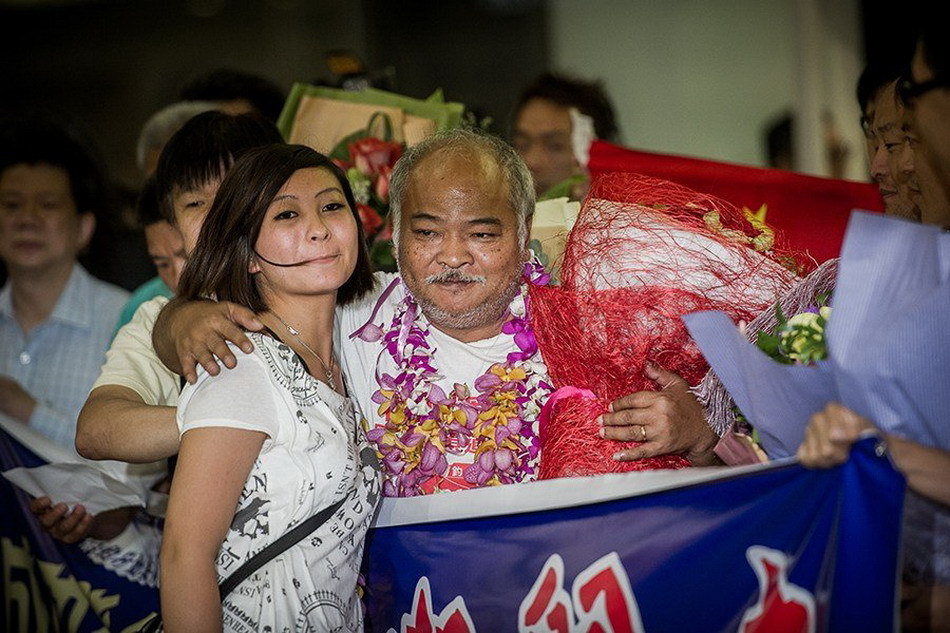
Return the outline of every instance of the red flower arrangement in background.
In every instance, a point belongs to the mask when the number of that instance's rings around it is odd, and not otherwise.
[[[382,270],[395,270],[395,260],[392,253],[392,223],[388,216],[389,206],[389,186],[393,168],[403,151],[403,145],[399,142],[380,139],[369,134],[368,128],[364,136],[344,139],[331,154],[338,165],[345,171],[353,191],[371,258],[376,268]],[[340,155],[346,155],[347,159],[341,159]]]

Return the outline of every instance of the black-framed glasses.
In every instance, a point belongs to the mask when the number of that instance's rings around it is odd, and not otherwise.
[[[903,79],[899,82],[897,87],[898,95],[905,104],[909,104],[914,100],[933,89],[950,87],[950,79],[936,78],[917,83],[912,78],[908,77]]]

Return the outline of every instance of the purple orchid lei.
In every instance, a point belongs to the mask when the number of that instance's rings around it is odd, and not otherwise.
[[[546,285],[551,279],[539,262],[533,259],[525,264],[525,280],[509,308],[501,332],[512,336],[518,351],[509,353],[504,363],[496,363],[474,381],[474,393],[468,385],[456,383],[448,394],[437,383],[442,377],[432,363],[433,349],[429,340],[429,325],[414,299],[408,294],[398,305],[389,328],[368,324],[357,334],[363,341],[381,343],[380,361],[387,355],[395,365],[394,373],[377,372],[378,390],[371,396],[386,424],[367,430],[367,438],[375,444],[384,468],[384,496],[412,496],[423,494],[423,484],[432,477],[445,475],[448,469],[446,454],[454,446],[467,447],[474,437],[476,447],[474,463],[465,468],[463,475],[466,482],[479,487],[524,481],[536,472],[540,449],[535,423],[544,401],[552,390],[528,316],[529,304],[527,284]]]

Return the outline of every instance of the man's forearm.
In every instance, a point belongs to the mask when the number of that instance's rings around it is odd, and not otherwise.
[[[104,385],[93,390],[80,414],[77,427],[76,446],[78,453],[90,459],[112,459],[136,463],[148,463],[169,457],[178,452],[179,437],[175,407],[146,405],[133,390],[117,385]]]
[[[906,476],[908,486],[921,495],[950,507],[950,452],[925,446],[888,434],[886,438],[889,451],[897,468]]]
[[[712,428],[707,425],[702,431],[688,451],[686,455],[690,462],[694,466],[710,466],[723,465],[722,461],[714,451],[720,438],[718,434]]]
[[[172,332],[172,325],[177,311],[189,302],[177,296],[163,307],[159,314],[152,331],[152,341],[155,352],[164,365],[177,374],[182,374],[182,368],[175,346],[175,342]]]

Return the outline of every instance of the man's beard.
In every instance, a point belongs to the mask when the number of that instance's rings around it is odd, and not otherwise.
[[[413,287],[418,283],[429,285],[445,282],[457,282],[485,284],[486,280],[483,276],[470,275],[455,269],[447,269],[437,274],[429,276],[419,282],[413,278],[406,285],[430,323],[443,330],[468,330],[501,321],[511,302],[520,290],[521,277],[520,273],[524,263],[519,262],[510,282],[497,296],[462,313],[450,312],[440,307],[419,292],[415,292]],[[405,272],[402,279],[406,280]]]

